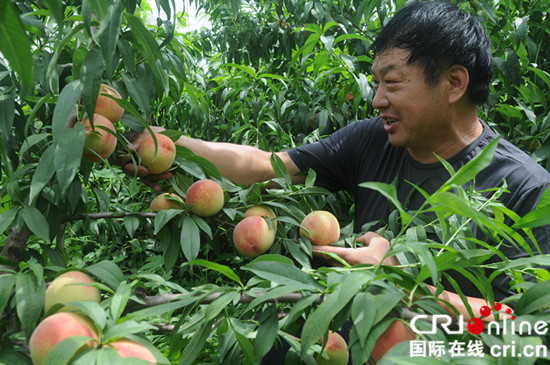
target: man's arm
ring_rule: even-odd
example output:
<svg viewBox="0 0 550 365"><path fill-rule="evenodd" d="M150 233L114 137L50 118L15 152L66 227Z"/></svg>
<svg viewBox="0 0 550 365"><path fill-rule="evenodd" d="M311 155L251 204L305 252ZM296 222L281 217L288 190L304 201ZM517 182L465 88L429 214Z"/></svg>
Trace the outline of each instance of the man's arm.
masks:
<svg viewBox="0 0 550 365"><path fill-rule="evenodd" d="M236 184L243 184L249 186L253 184L266 181L276 177L275 173L271 164L271 153L249 146L230 143L205 141L185 136L181 136L176 142L176 144L187 148L197 155L206 159L216 166L222 176L226 177ZM165 173L157 176L151 175L145 166L136 166L132 161L130 155L120 157L118 162L128 174L142 177L149 186L156 190L160 190L159 180L170 178L172 173ZM283 151L275 153L284 163L291 177L294 184L303 183L306 177L302 175L297 175L300 171L287 152ZM132 141L132 148L136 151L143 139L149 132L145 131ZM160 127L150 127L157 134L165 129Z"/></svg>
<svg viewBox="0 0 550 365"><path fill-rule="evenodd" d="M351 265L364 264L370 264L377 265L384 258L383 264L386 265L396 266L400 264L395 256L385 257L391 247L390 242L383 237L373 232L367 232L357 240L363 243L367 246L355 248L349 248L334 246L313 246L313 254L324 259L329 259L324 253L332 253L337 255L342 259ZM472 319L466 306L459 295L450 291L444 290L438 297L438 304L443 308L451 315L462 315L465 321ZM468 303L474 315L479 314L482 306L488 306L489 304L485 299L467 296ZM436 293L436 288L430 285L426 285L433 295ZM494 319L492 314L483 319L489 321ZM503 311L510 307L503 304ZM457 313L453 310L453 306L459 312Z"/></svg>

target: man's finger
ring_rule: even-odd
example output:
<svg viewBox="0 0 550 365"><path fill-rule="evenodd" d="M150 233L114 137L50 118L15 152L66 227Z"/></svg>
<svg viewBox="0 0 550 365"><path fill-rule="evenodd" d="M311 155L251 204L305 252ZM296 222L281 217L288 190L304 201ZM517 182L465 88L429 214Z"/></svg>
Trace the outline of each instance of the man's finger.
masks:
<svg viewBox="0 0 550 365"><path fill-rule="evenodd" d="M152 181L153 182L158 182L158 181L170 179L173 175L172 172L168 171L158 174L153 174L149 175L148 180Z"/></svg>
<svg viewBox="0 0 550 365"><path fill-rule="evenodd" d="M140 165L136 165L133 163L127 163L127 164L123 166L123 171L127 174L131 176L144 177L148 175L149 175L149 173L148 169L144 166Z"/></svg>

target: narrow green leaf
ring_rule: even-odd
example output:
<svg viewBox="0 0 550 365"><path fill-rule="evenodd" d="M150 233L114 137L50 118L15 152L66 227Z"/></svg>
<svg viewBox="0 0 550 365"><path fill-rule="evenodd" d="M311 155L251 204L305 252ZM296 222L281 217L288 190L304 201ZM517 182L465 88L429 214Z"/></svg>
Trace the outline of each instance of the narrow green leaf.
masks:
<svg viewBox="0 0 550 365"><path fill-rule="evenodd" d="M43 310L46 286L44 280L39 280L33 273L21 271L16 274L16 290L15 294L17 315L25 331L26 338L29 339L32 332L39 320Z"/></svg>
<svg viewBox="0 0 550 365"><path fill-rule="evenodd" d="M163 209L165 210L160 210L157 214L154 220L154 233L156 234L170 221L175 217L183 212L182 211L181 209Z"/></svg>
<svg viewBox="0 0 550 365"><path fill-rule="evenodd" d="M12 128L15 115L15 102L12 94L4 94L0 96L0 135L9 136L11 133L11 128Z"/></svg>
<svg viewBox="0 0 550 365"><path fill-rule="evenodd" d="M536 311L547 311L550 306L550 281L545 281L535 285L527 290L521 297L514 308L515 313L520 314L527 314L532 313Z"/></svg>
<svg viewBox="0 0 550 365"><path fill-rule="evenodd" d="M0 51L8 61L11 68L18 74L22 87L21 94L26 95L31 89L33 82L33 70L34 62L31 51L31 45L15 7L12 1L0 1Z"/></svg>
<svg viewBox="0 0 550 365"><path fill-rule="evenodd" d="M198 256L200 248L200 232L199 228L195 222L191 217L185 217L183 220L180 238L180 244L184 255L188 261L195 260Z"/></svg>
<svg viewBox="0 0 550 365"><path fill-rule="evenodd" d="M192 296L186 296L182 295L182 300L175 300L168 303L157 305L133 312L128 314L121 318L121 321L126 321L131 319L138 320L146 319L157 316L180 309L195 303L200 299L200 297Z"/></svg>
<svg viewBox="0 0 550 365"><path fill-rule="evenodd" d="M205 342L213 331L215 331L212 326L214 321L203 321L202 326L197 329L191 338L191 340L185 348L180 359L179 365L185 365L194 363L195 360L204 346Z"/></svg>
<svg viewBox="0 0 550 365"><path fill-rule="evenodd" d="M284 178L285 184L286 182L286 187L290 186L291 184L291 178L286 167L286 166L280 157L279 157L274 153L272 153L271 158L271 164L275 172L276 176L280 178Z"/></svg>
<svg viewBox="0 0 550 365"><path fill-rule="evenodd" d="M49 182L55 173L54 160L55 147L51 144L44 152L32 177L29 196L29 204L33 205L35 198L39 195L42 190Z"/></svg>
<svg viewBox="0 0 550 365"><path fill-rule="evenodd" d="M87 267L86 270L91 274L110 287L114 289L118 287L120 283L124 281L124 276L121 270L114 262L110 261L102 261Z"/></svg>
<svg viewBox="0 0 550 365"><path fill-rule="evenodd" d="M97 48L92 48L88 53L82 65L80 73L80 80L83 86L82 91L82 99L88 116L92 121L92 119L96 106L100 88L102 81L102 74L105 66L102 54Z"/></svg>
<svg viewBox="0 0 550 365"><path fill-rule="evenodd" d="M16 281L16 275L12 274L2 274L0 277L0 313L3 313L4 309L13 293L13 289L15 285Z"/></svg>
<svg viewBox="0 0 550 365"><path fill-rule="evenodd" d="M157 62L157 56L159 53L159 48L155 38L143 24L141 19L131 14L126 12L124 16L131 29L132 32L137 41L148 64L152 70L157 80L162 86L164 93L168 95L169 88L168 77L166 73L159 68L159 64Z"/></svg>
<svg viewBox="0 0 550 365"><path fill-rule="evenodd" d="M122 282L117 288L117 289L111 300L110 308L111 316L116 322L123 313L125 308L132 293L131 287L127 282Z"/></svg>
<svg viewBox="0 0 550 365"><path fill-rule="evenodd" d="M112 73L116 67L114 58L117 47L121 26L123 5L121 0L117 0L109 4L106 29L101 34L99 37L99 43L108 74L108 78L112 78Z"/></svg>
<svg viewBox="0 0 550 365"><path fill-rule="evenodd" d="M138 229L140 225L140 221L138 217L132 216L124 216L123 221L124 225L130 237L133 238L134 235L137 229Z"/></svg>
<svg viewBox="0 0 550 365"><path fill-rule="evenodd" d="M357 334L361 347L364 347L366 343L368 335L371 329L375 319L375 311L371 310L377 306L374 297L371 293L366 293L362 292L357 294L353 301L351 309L353 324Z"/></svg>
<svg viewBox="0 0 550 365"><path fill-rule="evenodd" d="M12 208L0 214L0 235L4 233L12 223L18 211L17 208Z"/></svg>
<svg viewBox="0 0 550 365"><path fill-rule="evenodd" d="M47 221L43 214L35 207L28 206L21 209L21 216L32 233L50 243L49 230L49 226Z"/></svg>
<svg viewBox="0 0 550 365"><path fill-rule="evenodd" d="M187 263L187 265L198 265L217 271L228 278L242 285L241 281L237 274L230 268L227 266L201 259L197 259Z"/></svg>
<svg viewBox="0 0 550 365"><path fill-rule="evenodd" d="M528 213L512 226L512 228L533 228L550 224L550 204L538 207L534 210Z"/></svg>
<svg viewBox="0 0 550 365"><path fill-rule="evenodd" d="M94 339L90 337L77 335L78 336L70 336L59 342L53 347L49 350L47 354L42 363L42 365L60 365L69 364L69 362L81 347L89 341Z"/></svg>
<svg viewBox="0 0 550 365"><path fill-rule="evenodd" d="M278 259L278 255L262 255L242 268L242 269L251 271L258 276L266 280L285 285L307 284L313 289L323 288L322 286L309 275L305 272L299 269L290 261L286 262Z"/></svg>
<svg viewBox="0 0 550 365"><path fill-rule="evenodd" d="M60 94L54 109L53 118L53 128L52 130L54 141L58 140L62 132L66 127L67 123L72 111L80 97L82 92L83 86L80 80L75 80L64 87Z"/></svg>
<svg viewBox="0 0 550 365"><path fill-rule="evenodd" d="M85 136L85 129L82 124L78 124L73 128L64 129L55 143L54 162L57 179L61 187L61 191L62 195L65 195L74 178L79 169L83 151Z"/></svg>
<svg viewBox="0 0 550 365"><path fill-rule="evenodd" d="M372 189L380 193L388 199L398 210L404 225L408 223L411 218L409 214L404 210L402 205L400 201L398 200L396 187L393 185L384 183L376 182L365 182L358 185L361 187Z"/></svg>
<svg viewBox="0 0 550 365"><path fill-rule="evenodd" d="M41 4L42 2L49 10L55 20L60 27L61 28L62 28L64 21L64 12L62 2L61 2L57 0L41 0Z"/></svg>
<svg viewBox="0 0 550 365"><path fill-rule="evenodd" d="M358 292L360 288L372 279L371 275L367 275L363 272L353 272L348 274L335 291L327 295L323 301L313 312L307 319L302 330L302 343L301 356L305 356L308 350L321 336L327 332L331 321L349 302Z"/></svg>
<svg viewBox="0 0 550 365"><path fill-rule="evenodd" d="M142 333L146 331L156 329L156 327L152 325L145 321L140 322L133 320L129 320L120 324L116 324L112 326L107 328L103 335L104 341L108 341L111 339L122 337L126 337L129 335Z"/></svg>
<svg viewBox="0 0 550 365"><path fill-rule="evenodd" d="M254 357L257 363L267 354L275 342L279 326L278 325L278 313L274 304L266 309L262 314L259 320L259 325L256 336L254 340Z"/></svg>

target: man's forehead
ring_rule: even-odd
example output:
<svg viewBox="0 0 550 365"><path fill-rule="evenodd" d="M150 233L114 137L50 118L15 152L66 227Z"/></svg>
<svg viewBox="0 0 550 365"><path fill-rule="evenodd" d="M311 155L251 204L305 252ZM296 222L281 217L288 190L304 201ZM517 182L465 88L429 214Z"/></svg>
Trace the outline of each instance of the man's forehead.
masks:
<svg viewBox="0 0 550 365"><path fill-rule="evenodd" d="M378 54L374 59L371 69L372 73L376 73L385 74L393 70L399 70L406 66L408 62L410 55L410 51L402 49L396 48L390 48Z"/></svg>

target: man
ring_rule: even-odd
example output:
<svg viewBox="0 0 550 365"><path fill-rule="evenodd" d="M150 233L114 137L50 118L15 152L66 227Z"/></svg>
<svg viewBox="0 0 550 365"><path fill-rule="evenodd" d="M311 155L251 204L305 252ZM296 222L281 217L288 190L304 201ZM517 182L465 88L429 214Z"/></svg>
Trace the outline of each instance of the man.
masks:
<svg viewBox="0 0 550 365"><path fill-rule="evenodd" d="M402 202L409 198L409 209L418 208L425 199L408 182L417 184L428 193L433 192L450 177L436 156L446 159L456 170L475 157L497 135L477 116L477 106L486 102L492 77L491 45L487 32L476 18L451 4L443 2L414 2L398 12L381 31L373 45L375 56L372 67L373 82L376 92L372 106L380 111L379 117L354 123L316 143L277 153L285 164L295 184L304 182L304 176L297 173L311 167L317 172L317 185L333 190L347 190L354 196L356 203L355 231L360 232L364 223L388 218L387 200L374 190L358 187L361 182L374 181L390 183L397 179L398 197ZM517 148L501 139L492 163L476 177L475 188L479 190L500 186L505 179L510 193L503 194L501 202L521 216L534 209L550 182L550 174ZM270 162L270 153L248 146L203 141L182 136L177 142L216 165L221 173L235 183L247 185L276 177ZM324 247L316 249L316 255L323 257L322 251L335 253L351 264L368 263L377 264L385 258L384 264L398 265L396 257L384 258L390 247L390 241L372 232L367 232L358 240L366 245L360 248ZM439 298L451 303L468 319L466 307L458 295L445 290ZM465 292L474 313L487 303L471 285ZM544 253L549 253L550 229L542 226L535 234ZM498 301L510 293L504 280L494 283ZM147 176L147 169L128 164L126 170L139 176ZM511 259L527 254L508 247L505 253Z"/></svg>

